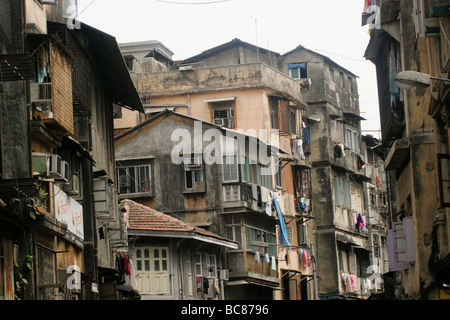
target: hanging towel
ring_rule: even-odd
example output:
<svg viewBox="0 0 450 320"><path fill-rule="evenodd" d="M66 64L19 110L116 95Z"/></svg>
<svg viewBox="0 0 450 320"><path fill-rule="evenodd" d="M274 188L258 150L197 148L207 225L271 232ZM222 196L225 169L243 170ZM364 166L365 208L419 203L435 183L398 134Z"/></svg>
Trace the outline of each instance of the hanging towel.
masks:
<svg viewBox="0 0 450 320"><path fill-rule="evenodd" d="M341 150L342 156L345 157L346 156L345 151L344 145L341 143L340 142L339 146Z"/></svg>
<svg viewBox="0 0 450 320"><path fill-rule="evenodd" d="M305 145L311 144L310 143L310 139L309 124L304 122L303 123L303 131L302 129L303 136L303 140Z"/></svg>
<svg viewBox="0 0 450 320"><path fill-rule="evenodd" d="M269 198L269 190L266 188L261 186L261 200L263 203L267 203Z"/></svg>
<svg viewBox="0 0 450 320"><path fill-rule="evenodd" d="M341 272L341 278L343 282L345 287L347 287L347 273L343 272Z"/></svg>
<svg viewBox="0 0 450 320"><path fill-rule="evenodd" d="M290 248L290 244L288 238L287 231L284 219L284 217L277 199L275 198L273 201L274 206L278 215L280 226L280 238L281 236L280 243L286 245L288 245Z"/></svg>
<svg viewBox="0 0 450 320"><path fill-rule="evenodd" d="M358 214L357 218L356 227L358 231L359 234L360 231L360 227L363 227L364 226L364 222L361 214Z"/></svg>
<svg viewBox="0 0 450 320"><path fill-rule="evenodd" d="M303 265L306 267L310 267L311 265L311 255L307 250L303 250Z"/></svg>
<svg viewBox="0 0 450 320"><path fill-rule="evenodd" d="M276 258L277 257L273 256L271 258L271 268L272 270L276 270Z"/></svg>
<svg viewBox="0 0 450 320"><path fill-rule="evenodd" d="M135 289L137 288L137 284L136 279L134 267L132 260L133 259L129 259L130 278L130 283L131 287Z"/></svg>
<svg viewBox="0 0 450 320"><path fill-rule="evenodd" d="M352 273L350 276L350 281L351 287L352 289L355 285L355 281L354 276Z"/></svg>
<svg viewBox="0 0 450 320"><path fill-rule="evenodd" d="M130 274L129 261L128 256L126 253L124 256L124 262L125 274L129 276Z"/></svg>
<svg viewBox="0 0 450 320"><path fill-rule="evenodd" d="M258 263L259 265L260 261L260 255L259 251L256 251L255 255L255 259L256 263Z"/></svg>
<svg viewBox="0 0 450 320"><path fill-rule="evenodd" d="M364 159L363 161L363 157L362 155L358 155L357 163L359 171L360 170L361 170L365 164Z"/></svg>
<svg viewBox="0 0 450 320"><path fill-rule="evenodd" d="M268 253L267 252L264 256L264 262L269 263L270 263L270 258Z"/></svg>
<svg viewBox="0 0 450 320"><path fill-rule="evenodd" d="M295 159L300 160L305 160L305 157L303 149L303 140L299 139L297 139L293 141L294 149L294 155Z"/></svg>
<svg viewBox="0 0 450 320"><path fill-rule="evenodd" d="M272 216L272 195L270 191L268 189L267 195L268 193L267 200L265 211L268 216Z"/></svg>

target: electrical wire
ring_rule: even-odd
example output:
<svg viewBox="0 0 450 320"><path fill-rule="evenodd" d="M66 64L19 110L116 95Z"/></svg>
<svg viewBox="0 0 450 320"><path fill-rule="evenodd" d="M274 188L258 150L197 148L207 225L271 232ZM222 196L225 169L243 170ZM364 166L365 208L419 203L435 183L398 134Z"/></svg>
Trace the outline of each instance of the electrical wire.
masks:
<svg viewBox="0 0 450 320"><path fill-rule="evenodd" d="M230 2L235 0L216 0L212 1L196 2L181 2L177 1L159 0L152 0L155 2L165 3L168 4L187 5L207 5L212 4ZM139 1L147 2L149 1L141 0Z"/></svg>

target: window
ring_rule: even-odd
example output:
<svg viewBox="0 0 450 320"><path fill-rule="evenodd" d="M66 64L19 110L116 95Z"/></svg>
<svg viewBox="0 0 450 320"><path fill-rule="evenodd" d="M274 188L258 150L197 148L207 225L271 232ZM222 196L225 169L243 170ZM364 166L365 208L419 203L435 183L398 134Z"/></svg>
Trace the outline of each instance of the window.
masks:
<svg viewBox="0 0 450 320"><path fill-rule="evenodd" d="M191 155L187 157L189 158L185 158L184 169L185 186L184 187L185 191L203 192L205 191L204 176L202 157L200 156Z"/></svg>
<svg viewBox="0 0 450 320"><path fill-rule="evenodd" d="M344 74L341 72L340 73L340 86L343 88L345 88Z"/></svg>
<svg viewBox="0 0 450 320"><path fill-rule="evenodd" d="M118 168L119 194L121 195L144 194L152 194L151 165L143 165L141 166L136 166L124 167Z"/></svg>
<svg viewBox="0 0 450 320"><path fill-rule="evenodd" d="M297 226L298 244L301 245L305 245L307 244L306 227L301 220L297 222Z"/></svg>
<svg viewBox="0 0 450 320"><path fill-rule="evenodd" d="M271 117L271 121L272 129L280 129L279 109L279 100L275 97L270 97L269 101L270 103Z"/></svg>
<svg viewBox="0 0 450 320"><path fill-rule="evenodd" d="M306 169L299 167L294 167L294 188L296 197L310 199L312 198L311 185L311 171L310 169Z"/></svg>
<svg viewBox="0 0 450 320"><path fill-rule="evenodd" d="M293 228L292 226L286 226L286 230L289 243L292 244L294 243Z"/></svg>
<svg viewBox="0 0 450 320"><path fill-rule="evenodd" d="M282 188L282 171L281 160L277 160L279 161L276 164L276 175L275 173L276 187L278 188Z"/></svg>
<svg viewBox="0 0 450 320"><path fill-rule="evenodd" d="M358 135L356 131L352 130L347 128L346 133L347 133L346 138L346 143L348 148L353 152L359 152Z"/></svg>
<svg viewBox="0 0 450 320"><path fill-rule="evenodd" d="M228 239L238 242L238 249L242 249L242 228L241 224L242 224L241 218L242 218L241 214L230 214L225 216L225 220L226 234Z"/></svg>
<svg viewBox="0 0 450 320"><path fill-rule="evenodd" d="M199 170L194 170L196 171L185 171L185 189L194 189L197 183L205 181L203 179L203 172Z"/></svg>
<svg viewBox="0 0 450 320"><path fill-rule="evenodd" d="M348 79L348 88L349 92L353 92L353 81L352 77L349 76Z"/></svg>
<svg viewBox="0 0 450 320"><path fill-rule="evenodd" d="M257 251L261 254L269 253L269 255L276 256L277 252L276 246L268 244L276 244L276 234L275 227L270 220L264 220L258 215L247 214L244 221L247 249L248 250Z"/></svg>
<svg viewBox="0 0 450 320"><path fill-rule="evenodd" d="M288 64L289 74L290 77L294 79L304 79L308 78L307 65L307 63L305 62L302 62L298 63Z"/></svg>
<svg viewBox="0 0 450 320"><path fill-rule="evenodd" d="M342 207L351 208L351 200L350 185L350 181L346 181L344 180L340 177L335 176L334 179L335 201L335 205L338 206Z"/></svg>
<svg viewBox="0 0 450 320"><path fill-rule="evenodd" d="M214 279L217 278L217 259L215 254L211 254L204 252L198 252L196 255L196 272L197 278L202 278L202 291L205 295L206 298L213 298L215 293L214 286Z"/></svg>
<svg viewBox="0 0 450 320"><path fill-rule="evenodd" d="M38 265L37 279L39 291L39 300L55 300L55 295L54 288L51 286L55 284L55 252L46 248L42 246L38 245L37 248L37 261Z"/></svg>
<svg viewBox="0 0 450 320"><path fill-rule="evenodd" d="M230 155L226 156L223 156L222 172L223 176L223 182L239 182L239 173L238 169L237 156L235 155L228 156Z"/></svg>
<svg viewBox="0 0 450 320"><path fill-rule="evenodd" d="M373 240L373 252L375 257L378 258L380 257L380 244L379 235L375 234L373 236L372 242Z"/></svg>
<svg viewBox="0 0 450 320"><path fill-rule="evenodd" d="M290 115L290 128L291 134L297 134L297 127L296 114L293 112L291 112Z"/></svg>
<svg viewBox="0 0 450 320"><path fill-rule="evenodd" d="M271 190L273 189L273 173L271 168L270 167L259 164L257 166L257 175L258 179L257 184Z"/></svg>
<svg viewBox="0 0 450 320"><path fill-rule="evenodd" d="M331 132L331 136L332 142L337 143L343 143L344 141L344 127L342 122L334 120L331 120L330 122Z"/></svg>
<svg viewBox="0 0 450 320"><path fill-rule="evenodd" d="M369 192L370 196L370 205L375 207L376 205L377 207L377 192L376 188L373 188L371 187Z"/></svg>
<svg viewBox="0 0 450 320"><path fill-rule="evenodd" d="M241 173L242 181L245 182L251 183L252 181L252 172L248 157L242 156L241 159L241 163L240 165L241 169Z"/></svg>
<svg viewBox="0 0 450 320"><path fill-rule="evenodd" d="M217 103L213 103L213 123L230 129L234 129L235 127L234 108L234 103L232 102L215 102Z"/></svg>
<svg viewBox="0 0 450 320"><path fill-rule="evenodd" d="M335 81L335 74L334 70L335 70L334 68L330 66L329 70L330 72L330 81L334 83Z"/></svg>
<svg viewBox="0 0 450 320"><path fill-rule="evenodd" d="M443 154L438 154L438 166L439 182L439 186L440 198L441 206L446 207L450 207L450 156Z"/></svg>

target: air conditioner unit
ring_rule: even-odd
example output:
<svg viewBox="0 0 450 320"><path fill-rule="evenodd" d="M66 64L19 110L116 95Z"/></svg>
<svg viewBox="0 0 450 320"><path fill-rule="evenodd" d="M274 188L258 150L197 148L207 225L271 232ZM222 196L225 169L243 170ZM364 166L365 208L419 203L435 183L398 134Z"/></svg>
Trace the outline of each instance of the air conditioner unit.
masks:
<svg viewBox="0 0 450 320"><path fill-rule="evenodd" d="M124 176L119 176L119 187L122 188L126 188L130 187L130 184L131 180L129 175L122 175Z"/></svg>
<svg viewBox="0 0 450 320"><path fill-rule="evenodd" d="M48 175L49 165L49 156L48 154L40 153L33 153L32 156L32 166L33 176L38 175Z"/></svg>
<svg viewBox="0 0 450 320"><path fill-rule="evenodd" d="M214 124L222 126L226 125L225 124L225 120L227 119L214 119Z"/></svg>
<svg viewBox="0 0 450 320"><path fill-rule="evenodd" d="M72 182L64 185L63 187L63 191L67 193L70 196L79 196L80 190L80 183L78 175L72 175Z"/></svg>
<svg viewBox="0 0 450 320"><path fill-rule="evenodd" d="M62 180L67 181L65 174L66 166L67 168L67 172L69 172L68 166L67 162L63 161L59 155L55 154L50 154L49 169L48 174L49 172L49 176L57 180Z"/></svg>
<svg viewBox="0 0 450 320"><path fill-rule="evenodd" d="M223 269L219 269L218 272L219 280L223 280L228 281L229 279L229 270Z"/></svg>
<svg viewBox="0 0 450 320"><path fill-rule="evenodd" d="M70 170L69 165L66 161L63 161L63 178L66 182L69 181Z"/></svg>

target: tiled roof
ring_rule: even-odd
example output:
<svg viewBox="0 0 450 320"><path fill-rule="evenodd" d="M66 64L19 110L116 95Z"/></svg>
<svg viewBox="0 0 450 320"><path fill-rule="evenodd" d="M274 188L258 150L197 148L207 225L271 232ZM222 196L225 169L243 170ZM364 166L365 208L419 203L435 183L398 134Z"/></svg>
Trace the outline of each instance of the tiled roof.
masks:
<svg viewBox="0 0 450 320"><path fill-rule="evenodd" d="M114 136L117 136L129 130L130 129L132 128L117 128L119 129L114 129Z"/></svg>
<svg viewBox="0 0 450 320"><path fill-rule="evenodd" d="M167 232L185 232L218 239L222 241L226 241L232 243L236 243L235 241L225 238L201 228L190 225L178 219L145 206L129 199L122 200L121 206L125 209L125 211L128 215L128 230L144 231Z"/></svg>

